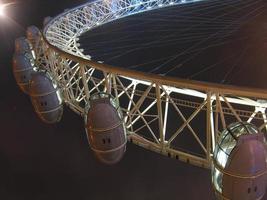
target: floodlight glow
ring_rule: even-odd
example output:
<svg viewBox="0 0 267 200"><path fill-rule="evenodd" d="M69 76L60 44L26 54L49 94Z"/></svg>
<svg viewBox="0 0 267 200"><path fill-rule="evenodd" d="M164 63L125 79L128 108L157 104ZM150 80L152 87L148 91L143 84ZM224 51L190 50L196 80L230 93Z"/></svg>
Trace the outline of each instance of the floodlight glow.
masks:
<svg viewBox="0 0 267 200"><path fill-rule="evenodd" d="M0 17L4 17L6 15L5 11L6 7L10 6L14 4L15 4L15 2L7 3L4 4L0 2Z"/></svg>
<svg viewBox="0 0 267 200"><path fill-rule="evenodd" d="M0 5L0 16L4 16L5 14L4 10L6 9L4 9L5 7L4 3L3 5Z"/></svg>

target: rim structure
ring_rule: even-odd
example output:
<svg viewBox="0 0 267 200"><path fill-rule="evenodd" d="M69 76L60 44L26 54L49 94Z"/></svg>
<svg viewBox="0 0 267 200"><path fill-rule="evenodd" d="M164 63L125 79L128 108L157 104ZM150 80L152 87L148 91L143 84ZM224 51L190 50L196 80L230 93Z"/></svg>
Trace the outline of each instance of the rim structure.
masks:
<svg viewBox="0 0 267 200"><path fill-rule="evenodd" d="M128 132L128 139L138 145L161 154L202 167L210 168L214 148L219 134L229 124L235 121L244 121L256 123L261 131L265 131L267 124L266 110L267 106L267 91L262 89L248 88L210 83L167 77L119 68L91 60L89 55L84 55L83 50L79 48L78 38L83 33L101 25L125 17L147 11L175 5L200 2L202 0L147 0L143 1L131 0L98 0L66 11L50 21L43 30L43 35L34 47L37 65L47 70L63 91L63 101L74 111L84 117L86 105L92 94L103 91L112 94L120 103L125 116L125 121ZM193 152L190 145L183 144L183 135L191 135L192 145L198 152ZM203 118L200 125L192 122L199 117ZM171 126L170 120L175 123L176 127ZM183 110L185 108L190 110L190 114Z"/></svg>

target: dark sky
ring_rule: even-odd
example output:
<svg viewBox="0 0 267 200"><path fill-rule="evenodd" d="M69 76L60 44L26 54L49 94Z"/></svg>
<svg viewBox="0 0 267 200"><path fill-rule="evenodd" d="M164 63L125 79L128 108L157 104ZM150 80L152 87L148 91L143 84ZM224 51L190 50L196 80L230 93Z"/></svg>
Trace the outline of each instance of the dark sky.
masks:
<svg viewBox="0 0 267 200"><path fill-rule="evenodd" d="M97 162L89 148L85 134L83 120L67 108L65 108L63 119L58 125L45 125L39 120L34 112L29 98L19 91L12 74L11 61L14 50L14 39L25 34L24 31L26 27L33 24L41 27L42 21L45 16L54 16L66 9L85 2L81 0L21 0L7 10L10 19L0 19L0 83L2 91L0 97L0 199L9 200L57 200L61 199L68 200L109 200L163 200L176 199L186 200L213 199L211 184L210 171L188 165L145 150L128 143L126 155L121 162L114 166L106 166Z"/></svg>

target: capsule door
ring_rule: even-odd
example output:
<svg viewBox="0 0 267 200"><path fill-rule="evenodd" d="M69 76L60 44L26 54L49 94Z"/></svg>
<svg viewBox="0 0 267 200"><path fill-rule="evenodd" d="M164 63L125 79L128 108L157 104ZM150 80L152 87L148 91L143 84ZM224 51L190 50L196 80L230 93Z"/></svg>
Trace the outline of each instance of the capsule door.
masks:
<svg viewBox="0 0 267 200"><path fill-rule="evenodd" d="M259 177L253 180L251 190L251 197L252 195L251 199L261 199L263 198L263 194L265 194L266 189L265 185L266 177L264 176L260 177Z"/></svg>
<svg viewBox="0 0 267 200"><path fill-rule="evenodd" d="M253 198L252 189L252 185L253 185L251 180L243 181L239 179L239 180L234 181L232 194L233 198L231 199L236 200L254 200Z"/></svg>

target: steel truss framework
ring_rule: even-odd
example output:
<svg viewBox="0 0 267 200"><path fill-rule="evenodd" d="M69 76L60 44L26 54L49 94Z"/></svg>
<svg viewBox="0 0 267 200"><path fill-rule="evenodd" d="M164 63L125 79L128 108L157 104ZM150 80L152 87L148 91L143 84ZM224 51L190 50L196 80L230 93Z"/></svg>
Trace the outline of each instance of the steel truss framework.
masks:
<svg viewBox="0 0 267 200"><path fill-rule="evenodd" d="M64 101L71 109L83 117L85 113L85 108L90 96L97 92L104 91L110 93L117 98L125 115L125 122L128 129L128 140L147 149L157 152L170 157L184 161L197 166L209 168L211 164L212 156L216 141L222 130L226 128L230 123L238 121L246 121L255 123L261 131L266 132L267 126L266 110L267 106L267 91L261 90L192 81L154 75L123 69L92 61L88 55L84 55L77 42L80 35L93 28L117 19L138 13L162 7L186 3L191 3L197 0L152 0L148 1L126 0L102 0L83 5L67 11L53 19L44 29L43 36L34 46L37 65L48 71L62 90Z"/></svg>

